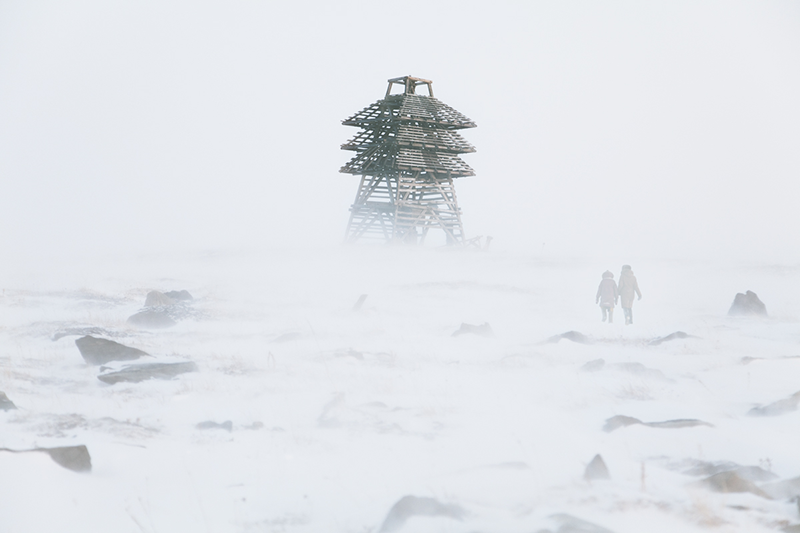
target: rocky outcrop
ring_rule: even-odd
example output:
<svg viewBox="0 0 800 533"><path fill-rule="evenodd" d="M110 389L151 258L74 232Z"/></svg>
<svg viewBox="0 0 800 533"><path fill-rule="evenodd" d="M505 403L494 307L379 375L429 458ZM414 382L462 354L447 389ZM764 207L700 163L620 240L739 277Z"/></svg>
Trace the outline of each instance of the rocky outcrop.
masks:
<svg viewBox="0 0 800 533"><path fill-rule="evenodd" d="M54 462L67 469L78 472L89 472L92 468L91 459L86 445L69 446L48 448L36 448L28 450L14 450L6 448L0 448L0 451L5 451L13 453L21 453L42 452L48 454Z"/></svg>
<svg viewBox="0 0 800 533"><path fill-rule="evenodd" d="M610 432L622 427L626 427L632 425L643 425L648 427L659 428L672 429L702 426L713 427L712 424L696 419L679 419L655 422L644 422L635 418L622 415L618 415L608 419L603 427L603 431Z"/></svg>
<svg viewBox="0 0 800 533"><path fill-rule="evenodd" d="M787 398L782 399L765 406L760 406L752 408L747 414L750 416L777 416L792 412L797 410L800 403L800 390Z"/></svg>
<svg viewBox="0 0 800 533"><path fill-rule="evenodd" d="M126 366L119 370L113 370L99 375L98 379L106 383L111 384L122 382L131 382L135 383L152 379L171 379L181 374L191 372L197 371L197 366L194 362L186 361L187 362L167 363L155 363L131 365Z"/></svg>
<svg viewBox="0 0 800 533"><path fill-rule="evenodd" d="M132 325L148 329L157 329L170 327L178 324L170 315L168 310L160 308L147 308L135 314L128 318L127 322Z"/></svg>
<svg viewBox="0 0 800 533"><path fill-rule="evenodd" d="M87 363L93 365L100 365L109 363L115 361L124 361L137 359L148 354L141 350L123 345L114 341L94 337L87 335L76 340L75 342L82 356Z"/></svg>
<svg viewBox="0 0 800 533"><path fill-rule="evenodd" d="M584 473L584 479L588 481L597 480L606 480L610 479L610 473L605 463L600 454L597 454L587 466Z"/></svg>
<svg viewBox="0 0 800 533"><path fill-rule="evenodd" d="M754 292L748 290L745 294L740 293L736 294L734 301L729 310L728 315L731 316L767 316L766 306L758 297Z"/></svg>

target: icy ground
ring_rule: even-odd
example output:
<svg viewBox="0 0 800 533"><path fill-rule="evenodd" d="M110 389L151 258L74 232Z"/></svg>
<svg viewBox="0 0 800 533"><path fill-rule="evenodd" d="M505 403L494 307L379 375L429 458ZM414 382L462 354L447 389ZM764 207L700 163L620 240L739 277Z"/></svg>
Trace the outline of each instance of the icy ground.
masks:
<svg viewBox="0 0 800 533"><path fill-rule="evenodd" d="M507 253L336 247L322 252L294 251L121 258L83 265L44 264L5 280L0 304L0 387L19 409L0 412L0 448L19 449L86 444L94 471L81 474L60 467L46 455L0 452L0 531L7 533L50 532L462 532L769 532L800 523L797 503L748 492L716 493L699 483L707 475L687 474L688 466L727 461L773 473L776 481L800 477L800 411L756 418L747 411L789 397L800 389L800 270L799 266L618 260L614 264ZM108 337L158 356L191 358L200 370L171 380L107 385L97 380L98 368L84 363L71 334L52 340L71 327L103 327ZM634 307L636 325L625 327L618 307L614 325L603 324L593 298L602 272L610 268L617 278L623 262L631 262L644 296ZM188 289L194 295L193 316L166 330L140 330L125 323L142 306L148 291ZM769 319L726 317L736 292L755 291L768 307ZM678 428L633 425L603 432L605 421L618 414L649 422L696 418L711 425ZM413 514L386 521L390 509L407 495L451 514ZM585 466L599 453L610 471L610 480L584 480ZM488 322L496 336L452 335L463 323L479 325ZM567 331L581 332L594 343L542 342ZM652 340L677 331L695 336L651 345ZM232 429L196 427L207 421L232 424ZM368 295L359 311L352 308L361 294Z"/></svg>

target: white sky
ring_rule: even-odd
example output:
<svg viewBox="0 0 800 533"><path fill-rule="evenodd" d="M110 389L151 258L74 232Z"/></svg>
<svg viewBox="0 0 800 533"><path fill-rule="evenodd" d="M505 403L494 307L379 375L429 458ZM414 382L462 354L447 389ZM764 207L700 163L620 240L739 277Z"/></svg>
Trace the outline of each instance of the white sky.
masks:
<svg viewBox="0 0 800 533"><path fill-rule="evenodd" d="M463 134L479 151L462 157L478 174L457 183L467 234L492 234L495 246L572 255L603 255L624 263L651 253L668 257L733 256L785 261L800 259L800 225L797 214L800 184L800 2L640 2L418 2L99 1L39 2L2 0L0 10L0 242L6 257L27 257L32 251L79 252L89 249L152 251L297 243L332 246L341 241L358 178L337 172L352 154L338 148L357 131L339 122L383 96L388 78L410 74L434 80L435 96L477 121L478 127Z"/></svg>

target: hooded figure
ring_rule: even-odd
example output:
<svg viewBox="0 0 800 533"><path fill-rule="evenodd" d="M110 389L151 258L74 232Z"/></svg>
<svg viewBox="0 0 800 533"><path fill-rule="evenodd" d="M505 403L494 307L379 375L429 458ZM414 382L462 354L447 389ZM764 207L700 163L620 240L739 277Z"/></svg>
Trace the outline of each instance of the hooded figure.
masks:
<svg viewBox="0 0 800 533"><path fill-rule="evenodd" d="M622 307L625 315L626 325L633 323L632 318L632 307L635 293L640 301L642 296L638 286L638 282L631 269L630 265L623 265L618 287Z"/></svg>
<svg viewBox="0 0 800 533"><path fill-rule="evenodd" d="M608 316L609 323L613 323L613 310L618 298L618 293L617 286L613 279L613 273L607 271L602 274L602 279L598 288L595 302L599 304L602 310L602 320L605 321Z"/></svg>

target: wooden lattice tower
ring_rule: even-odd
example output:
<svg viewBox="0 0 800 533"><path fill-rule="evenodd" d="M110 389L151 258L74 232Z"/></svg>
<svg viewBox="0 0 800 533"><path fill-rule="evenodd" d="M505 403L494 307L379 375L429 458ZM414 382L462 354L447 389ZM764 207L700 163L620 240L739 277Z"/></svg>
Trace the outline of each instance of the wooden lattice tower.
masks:
<svg viewBox="0 0 800 533"><path fill-rule="evenodd" d="M456 130L475 127L475 122L433 97L432 81L407 76L390 79L385 97L345 120L342 124L362 128L358 134L341 148L357 153L339 172L361 175L361 181L351 212L346 234L347 243L370 238L394 242L422 243L431 228L444 230L448 244L464 244L464 233L453 180L460 177L474 176L474 171L459 158L458 154L474 152L474 147L465 141ZM390 94L394 84L402 86L402 94ZM425 85L429 95L417 94L417 88Z"/></svg>

